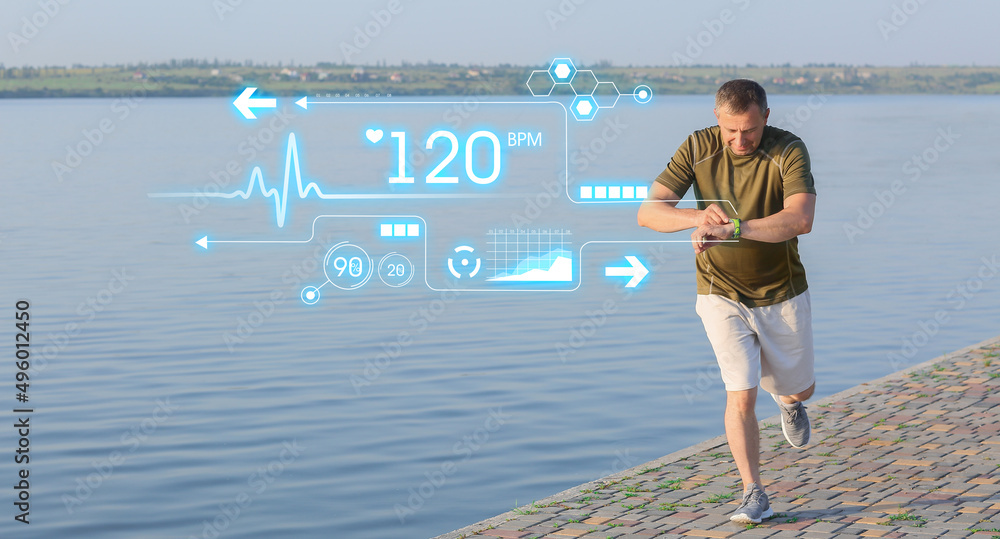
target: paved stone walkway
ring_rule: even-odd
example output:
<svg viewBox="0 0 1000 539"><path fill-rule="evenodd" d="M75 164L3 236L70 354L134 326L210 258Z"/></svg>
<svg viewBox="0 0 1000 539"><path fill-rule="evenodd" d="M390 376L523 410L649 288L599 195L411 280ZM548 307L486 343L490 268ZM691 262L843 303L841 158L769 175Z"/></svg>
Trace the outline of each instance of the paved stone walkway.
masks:
<svg viewBox="0 0 1000 539"><path fill-rule="evenodd" d="M811 403L808 407L813 426L812 443L803 450L792 449L782 436L777 416L761 422L762 475L775 516L757 526L738 525L727 520L742 498L739 477L724 437L719 437L612 476L580 486L482 522L442 535L439 539L487 538L604 539L640 539L674 537L887 537L891 538L964 537L1000 538L1000 341L999 337Z"/></svg>

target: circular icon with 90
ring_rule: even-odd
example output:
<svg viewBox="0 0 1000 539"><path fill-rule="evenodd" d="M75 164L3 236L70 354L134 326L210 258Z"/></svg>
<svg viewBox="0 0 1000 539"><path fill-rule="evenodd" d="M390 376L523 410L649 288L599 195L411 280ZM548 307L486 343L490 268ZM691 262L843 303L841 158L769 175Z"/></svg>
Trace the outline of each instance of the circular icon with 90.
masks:
<svg viewBox="0 0 1000 539"><path fill-rule="evenodd" d="M399 253L393 252L383 257L379 264L378 273L381 280L387 285L391 287L401 287L409 283L413 276L414 267L407 257Z"/></svg>
<svg viewBox="0 0 1000 539"><path fill-rule="evenodd" d="M340 289L349 290L359 288L366 284L372 274L372 262L367 253L359 246L347 242L343 242L334 246L326 255L324 262L324 272L329 282Z"/></svg>

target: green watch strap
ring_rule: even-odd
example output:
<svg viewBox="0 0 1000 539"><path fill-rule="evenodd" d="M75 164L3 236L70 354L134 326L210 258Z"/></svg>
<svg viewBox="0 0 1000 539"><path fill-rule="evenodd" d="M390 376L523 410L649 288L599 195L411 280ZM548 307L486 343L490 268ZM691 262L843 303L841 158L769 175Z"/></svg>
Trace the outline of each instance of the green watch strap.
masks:
<svg viewBox="0 0 1000 539"><path fill-rule="evenodd" d="M738 218L732 218L731 220L734 225L734 231L732 239L739 239L741 234L741 220Z"/></svg>

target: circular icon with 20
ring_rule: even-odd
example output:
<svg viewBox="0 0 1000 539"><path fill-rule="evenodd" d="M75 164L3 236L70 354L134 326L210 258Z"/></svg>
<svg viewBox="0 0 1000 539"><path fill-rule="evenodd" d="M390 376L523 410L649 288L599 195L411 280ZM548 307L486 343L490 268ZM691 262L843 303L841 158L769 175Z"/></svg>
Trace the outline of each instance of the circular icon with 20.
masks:
<svg viewBox="0 0 1000 539"><path fill-rule="evenodd" d="M378 273L381 280L387 285L391 287L401 287L406 285L412 280L414 272L414 267L408 258L401 254L396 252L392 252L384 256L379 263Z"/></svg>

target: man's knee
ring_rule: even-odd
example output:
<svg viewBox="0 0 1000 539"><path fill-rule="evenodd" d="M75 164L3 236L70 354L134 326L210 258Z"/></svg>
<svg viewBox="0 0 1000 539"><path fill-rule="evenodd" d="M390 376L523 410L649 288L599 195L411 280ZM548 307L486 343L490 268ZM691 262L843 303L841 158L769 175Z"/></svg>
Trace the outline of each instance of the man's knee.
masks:
<svg viewBox="0 0 1000 539"><path fill-rule="evenodd" d="M749 390L737 391L727 391L727 409L730 411L745 414L754 413L756 401L756 387Z"/></svg>
<svg viewBox="0 0 1000 539"><path fill-rule="evenodd" d="M801 402L809 399L813 395L815 388L815 381L810 387L805 390L801 392L790 396L795 400Z"/></svg>

